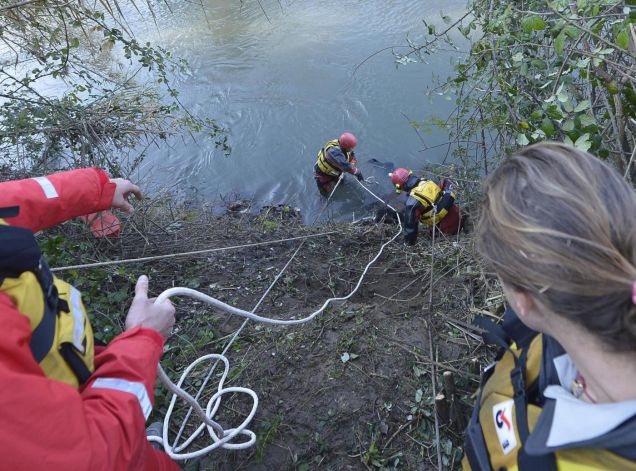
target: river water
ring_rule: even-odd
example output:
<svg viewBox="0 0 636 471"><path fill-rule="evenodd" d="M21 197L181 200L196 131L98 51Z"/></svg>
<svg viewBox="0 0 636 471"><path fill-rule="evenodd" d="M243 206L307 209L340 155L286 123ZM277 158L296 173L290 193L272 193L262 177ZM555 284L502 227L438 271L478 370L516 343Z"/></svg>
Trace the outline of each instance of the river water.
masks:
<svg viewBox="0 0 636 471"><path fill-rule="evenodd" d="M423 19L444 29L440 11L456 19L466 10L466 0L260 0L203 0L203 9L192 1L155 8L157 27L147 17L135 31L140 40L163 46L189 62L187 71L174 78L173 86L180 92L180 101L196 115L213 117L228 130L232 153L228 158L205 138L172 140L168 146L150 148L141 172L160 184L175 184L190 197L203 201L218 201L219 195L236 195L254 199L256 205L289 203L300 208L306 221L311 221L322 204L313 180L313 166L317 152L327 140L335 138L345 129L358 136L357 156L362 173L375 176L382 182L371 187L384 195L391 189L386 171L367 163L372 158L418 169L426 162L444 159L446 148L422 150L448 140L441 132L418 136L408 121L448 115L454 103L443 96L431 99L425 95L435 76L445 77L451 71L451 61L461 53L441 50L424 62L397 67L390 49L369 59L354 72L356 66L377 51L390 46L406 44L406 38L420 39L424 32ZM328 215L339 220L362 216L369 197L351 179L338 189Z"/></svg>

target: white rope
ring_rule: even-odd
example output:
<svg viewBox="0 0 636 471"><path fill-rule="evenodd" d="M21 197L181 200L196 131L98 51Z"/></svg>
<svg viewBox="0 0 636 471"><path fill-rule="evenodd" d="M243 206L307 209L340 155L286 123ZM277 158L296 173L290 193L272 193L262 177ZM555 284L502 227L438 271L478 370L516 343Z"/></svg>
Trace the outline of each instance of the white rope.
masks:
<svg viewBox="0 0 636 471"><path fill-rule="evenodd" d="M182 434L193 411L196 411L200 418L205 421L205 417L202 417L200 413L200 407L197 402L205 389L219 361L218 359L209 369L207 374L198 391L194 398L194 403L190 403L190 406L175 438L174 445L176 446ZM303 246L305 241L303 240L282 269L278 273L270 285L253 308L251 312L255 312L266 298L276 284L287 268L295 258ZM342 181L344 174L341 174L339 178L322 207L312 222L313 225L324 212L336 190ZM226 345L220 355L225 355L239 336L249 321L247 318L245 320ZM165 373L163 375L164 379L169 380L163 382L172 384ZM158 371L160 379L162 371L160 367ZM184 399L189 402L187 395Z"/></svg>
<svg viewBox="0 0 636 471"><path fill-rule="evenodd" d="M139 262L143 262L171 258L196 255L215 252L273 244L281 243L291 241L320 237L337 233L337 231L330 231L321 233L282 239L271 241L266 241L240 245L209 249L178 253L127 259L91 263L52 268L51 271L55 272L73 269L80 269L98 267L110 265L116 265Z"/></svg>
<svg viewBox="0 0 636 471"><path fill-rule="evenodd" d="M402 223L398 211L359 182L364 189L395 212L398 218L399 230L391 239L382 244L377 254L368 262L353 289L347 296L328 298L319 309L301 319L276 319L260 316L254 313L294 258L304 243L303 241L287 263L281 270L254 309L250 312L231 306L213 297L192 289L180 287L170 288L159 295L155 302L159 303L175 296L188 296L207 303L228 313L246 318L246 320L225 348L223 354L209 354L198 359L186 368L176 386L171 383L159 365L159 377L165 385L173 394L167 413L164 419L162 438L154 437L149 438L162 444L166 452L172 459L183 460L202 456L219 447L227 449L245 449L250 447L256 442L256 435L247 427L255 415L258 405L258 397L253 390L241 387L224 388L223 384L229 371L229 362L224 355L249 319L272 325L294 325L306 323L318 316L332 303L341 303L352 297L357 291L371 266L378 260L386 247L402 234ZM201 423L194 432L180 445L176 447L177 437L172 445L168 442L168 433L170 420L177 397L187 396L186 400L192 407L182 426L182 430L192 410L199 415L204 414L196 402L200 396L203 385L195 399L182 390L181 386L192 369L201 362L216 359L215 365L209 369L208 379L216 364L220 361L224 363L224 372L219 383L217 391L209 400ZM232 393L241 393L249 395L252 399L252 408L248 415L238 427L222 430L213 419L220 406L221 396ZM180 453L207 429L213 443L205 448L187 453ZM322 214L342 178L341 178L332 191L317 218ZM246 441L236 443L231 440L240 435L247 437Z"/></svg>

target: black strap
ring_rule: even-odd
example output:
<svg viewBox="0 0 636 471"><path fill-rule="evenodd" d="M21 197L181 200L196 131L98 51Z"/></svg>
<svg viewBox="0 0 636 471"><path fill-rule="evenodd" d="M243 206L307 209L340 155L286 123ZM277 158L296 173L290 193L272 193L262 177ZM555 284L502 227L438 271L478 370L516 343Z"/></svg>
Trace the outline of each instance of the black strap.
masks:
<svg viewBox="0 0 636 471"><path fill-rule="evenodd" d="M87 381L91 374L90 370L78 355L74 346L70 343L65 343L60 346L60 353L74 373L78 379L79 383L82 384Z"/></svg>
<svg viewBox="0 0 636 471"><path fill-rule="evenodd" d="M57 312L45 301L44 304L44 313L41 321L33 331L29 345L33 356L36 362L41 362L50 350L53 344L55 333Z"/></svg>
<svg viewBox="0 0 636 471"><path fill-rule="evenodd" d="M35 272L43 292L44 300L44 312L41 321L32 332L30 343L30 348L34 358L38 363L42 361L51 348L54 342L57 316L59 312L60 304L57 290L54 284L53 276L48 266L45 261L41 258L39 267Z"/></svg>
<svg viewBox="0 0 636 471"><path fill-rule="evenodd" d="M517 430L519 434L522 444L524 444L529 434L529 430L527 416L527 401L525 384L525 380L524 376L528 349L523 349L518 359L512 352L515 366L510 373L511 382L513 389L513 397L516 414Z"/></svg>
<svg viewBox="0 0 636 471"><path fill-rule="evenodd" d="M483 330L482 335L483 342L489 345L496 345L506 350L510 350L510 338L501 325L496 323L492 320L483 316L474 316L473 324Z"/></svg>
<svg viewBox="0 0 636 471"><path fill-rule="evenodd" d="M435 213L438 213L437 209L439 209L437 207L446 194L446 191L442 190L438 194L434 202L425 196L421 194L417 195L419 196L425 200L429 205L430 206L425 206L423 210L422 211L424 214L428 212L434 208L435 206L436 210ZM440 208L443 209L449 209L447 208ZM452 206L452 204L448 206ZM453 201L454 203L454 198Z"/></svg>
<svg viewBox="0 0 636 471"><path fill-rule="evenodd" d="M518 359L513 353L515 365L510 375L514 393L513 397L515 409L517 430L520 438L521 446L518 452L517 457L518 467L519 471L533 471L537 470L548 471L557 471L555 456L551 453L546 455L528 455L525 450L525 444L529 435L528 417L527 413L528 401L524 375L525 375L528 348L524 348Z"/></svg>
<svg viewBox="0 0 636 471"><path fill-rule="evenodd" d="M487 446L485 442L479 416L481 402L484 386L494 371L494 366L482 373L475 407L473 409L469 423L465 433L464 451L472 471L491 471L492 469Z"/></svg>
<svg viewBox="0 0 636 471"><path fill-rule="evenodd" d="M17 217L19 214L19 206L12 206L8 207L4 207L0 208L0 218L8 218Z"/></svg>

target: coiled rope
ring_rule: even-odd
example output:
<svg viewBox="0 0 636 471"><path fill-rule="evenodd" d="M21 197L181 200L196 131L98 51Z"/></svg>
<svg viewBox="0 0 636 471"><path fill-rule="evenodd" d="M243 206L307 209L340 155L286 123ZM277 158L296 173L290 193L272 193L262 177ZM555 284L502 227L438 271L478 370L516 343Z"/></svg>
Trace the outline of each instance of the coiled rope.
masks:
<svg viewBox="0 0 636 471"><path fill-rule="evenodd" d="M379 259L385 248L402 234L402 222L398 211L359 181L358 182L363 189L396 213L399 228L395 235L381 246L377 254L367 264L352 291L347 296L328 298L319 309L301 319L276 319L260 316L254 313L301 249L306 239L304 239L286 264L277 275L264 295L251 312L231 306L213 297L192 289L179 287L171 288L161 293L155 302L159 303L176 296L188 296L209 304L227 313L243 317L245 321L224 349L223 354L209 354L201 357L190 364L182 374L176 386L169 378L160 365L158 367L158 376L161 382L173 395L163 423L162 437L149 437L149 440L161 443L165 451L172 459L183 460L203 456L220 447L227 449L245 449L250 447L256 442L256 434L247 428L254 416L258 406L258 398L255 392L249 388L237 387L224 388L223 385L229 371L229 363L225 355L248 321L252 320L271 325L294 325L306 323L318 316L332 303L343 303L356 293L371 266ZM222 396L231 393L241 393L249 395L252 399L251 411L239 426L225 430L213 419L220 406ZM195 398L181 388L189 373L201 362L215 360ZM170 444L168 439L169 423L178 396L186 401L191 407L174 442ZM220 362L224 363L224 371L218 385L217 391L209 400L204 411L197 402L215 367ZM195 431L181 444L177 446L177 442L183 431L192 410L202 421ZM206 447L192 452L182 453L206 428L213 443ZM319 218L342 180L341 176L315 220ZM247 437L246 441L236 443L231 440L240 435Z"/></svg>

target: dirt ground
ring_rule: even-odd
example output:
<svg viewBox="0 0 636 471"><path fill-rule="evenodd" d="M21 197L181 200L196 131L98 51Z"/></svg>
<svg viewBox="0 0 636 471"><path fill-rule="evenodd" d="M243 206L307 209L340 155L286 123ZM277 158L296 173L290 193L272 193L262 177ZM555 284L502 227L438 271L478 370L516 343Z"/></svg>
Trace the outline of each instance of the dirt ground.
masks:
<svg viewBox="0 0 636 471"><path fill-rule="evenodd" d="M468 323L474 312L488 308L493 311L500 299L493 281L479 269L472 255L472 240L466 234L451 239L438 235L435 243L425 232L414 247L405 247L400 236L369 270L356 294L346 303L329 307L321 316L306 324L293 327L276 327L249 321L229 350L230 371L225 386L251 387L259 396L259 409L249 428L258 436L252 449L215 451L197 463L186 463L187 469L218 470L393 470L458 469L461 457L462 431L478 385L478 373L489 355ZM391 224L332 224L310 227L302 225L293 207L265 208L255 215L236 204L225 216L215 216L205 209L188 210L156 201L137 211L135 217L125 223L123 237L116 241L100 241L91 245L96 260L120 259L269 241L334 231L328 235L307 239L256 312L262 316L287 319L304 317L320 307L327 298L347 295L357 282L366 264L398 230ZM59 274L82 287L101 282L100 292L122 292L113 303L92 304L97 327L114 318L113 336L121 325L133 279L141 273L149 273L154 294L174 285L196 288L242 309L252 310L302 241L297 240L159 261L101 268L89 275L85 270L70 270ZM168 341L162 363L175 381L187 364L205 353L220 353L244 320L221 313L197 301L175 299L178 308L177 333ZM250 398L226 395L215 418L225 429L237 426L250 409ZM60 243L52 266L79 261L77 253ZM162 419L169 399L159 386L153 420ZM190 392L195 395L207 370L200 367L186 383ZM216 390L221 368L215 371L201 403ZM75 242L82 227L64 228L64 237ZM435 396L447 396L438 402L440 413L436 421ZM180 421L174 420L170 431L177 433ZM194 448L207 445L205 440L195 443ZM183 416L184 406L176 414Z"/></svg>

